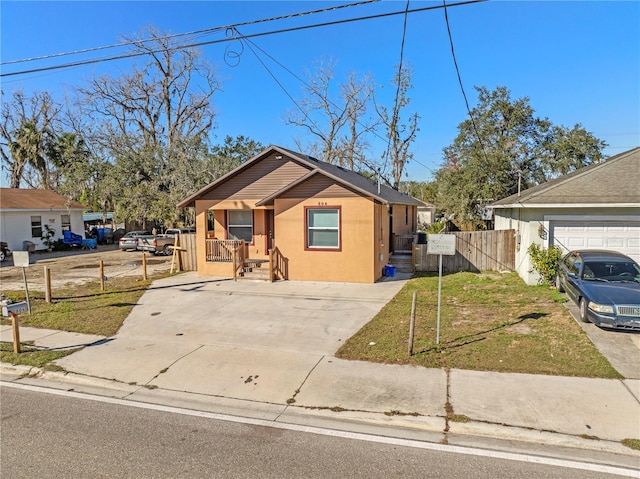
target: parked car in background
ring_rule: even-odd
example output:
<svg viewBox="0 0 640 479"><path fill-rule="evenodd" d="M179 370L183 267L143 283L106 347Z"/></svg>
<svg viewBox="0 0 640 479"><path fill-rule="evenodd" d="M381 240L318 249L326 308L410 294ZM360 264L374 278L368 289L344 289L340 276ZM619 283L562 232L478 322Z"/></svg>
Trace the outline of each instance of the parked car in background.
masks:
<svg viewBox="0 0 640 479"><path fill-rule="evenodd" d="M186 228L180 229L168 228L164 234L144 236L138 237L137 246L137 250L151 252L157 255L171 255L173 252L173 246L175 242L175 236L178 234L183 234L194 233L196 229L190 228Z"/></svg>
<svg viewBox="0 0 640 479"><path fill-rule="evenodd" d="M119 248L124 251L129 250L137 250L137 241L138 237L142 236L151 235L151 232L147 231L131 231L124 234L119 240Z"/></svg>
<svg viewBox="0 0 640 479"><path fill-rule="evenodd" d="M117 228L113 233L113 237L114 243L117 242L119 243L120 238L124 236L126 234L126 230L123 228Z"/></svg>
<svg viewBox="0 0 640 479"><path fill-rule="evenodd" d="M612 251L594 250L581 250L568 253L560 261L556 278L556 287L561 292L565 292L579 307L580 321L593 323L600 327L620 329L640 330L640 266L634 260L623 254Z"/></svg>

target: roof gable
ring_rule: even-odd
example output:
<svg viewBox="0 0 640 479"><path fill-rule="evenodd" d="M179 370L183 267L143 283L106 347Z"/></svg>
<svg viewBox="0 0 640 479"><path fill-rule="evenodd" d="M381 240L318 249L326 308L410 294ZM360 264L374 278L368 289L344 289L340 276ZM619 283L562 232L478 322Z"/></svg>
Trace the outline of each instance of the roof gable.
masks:
<svg viewBox="0 0 640 479"><path fill-rule="evenodd" d="M270 185L271 191L262 190L264 196L252 196L251 199L262 199L257 204L266 204L295 186L313 172L320 174L357 193L374 199L382 203L397 204L420 205L418 201L385 185L380 185L358 173L317 160L309 156L276 146L270 146L257 155L230 172L179 203L179 207L192 206L197 199L209 199L226 190L225 183L241 182L245 184L248 189L242 194L244 199L250 197L244 196L249 190L247 179L255 177L255 182L259 181L258 175L253 174L248 171L257 167L259 163L266 160L291 161L302 167L297 178L290 178L288 182L273 183ZM245 176L244 180L239 180L239 176ZM217 194L214 190L220 190Z"/></svg>
<svg viewBox="0 0 640 479"><path fill-rule="evenodd" d="M35 189L0 188L0 202L2 210L26 210L49 209L86 209L83 205L75 201L70 200L64 196L57 193L51 190Z"/></svg>
<svg viewBox="0 0 640 479"><path fill-rule="evenodd" d="M517 205L560 205L593 204L611 205L620 204L640 204L640 148L636 148L614 156L602 162L585 167L558 178L523 191L519 195L515 194L494 203L492 207L511 207Z"/></svg>

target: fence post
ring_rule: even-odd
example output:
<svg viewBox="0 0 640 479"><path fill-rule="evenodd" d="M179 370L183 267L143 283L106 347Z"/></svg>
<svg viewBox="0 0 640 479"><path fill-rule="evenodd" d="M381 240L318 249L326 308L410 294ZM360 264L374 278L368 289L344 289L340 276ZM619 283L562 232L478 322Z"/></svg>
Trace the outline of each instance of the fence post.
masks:
<svg viewBox="0 0 640 479"><path fill-rule="evenodd" d="M147 280L147 265L146 252L143 252L142 258L143 276L143 280Z"/></svg>
<svg viewBox="0 0 640 479"><path fill-rule="evenodd" d="M15 354L20 354L21 352L20 336L19 329L19 324L18 315L15 313L11 313L12 321L12 328L13 346L13 350Z"/></svg>
<svg viewBox="0 0 640 479"><path fill-rule="evenodd" d="M236 261L237 254L235 246L232 251L232 256L233 274L233 278L235 282L237 279L237 259Z"/></svg>
<svg viewBox="0 0 640 479"><path fill-rule="evenodd" d="M104 261L102 260L100 260L100 281L101 291L104 291L105 289L105 284L104 265Z"/></svg>
<svg viewBox="0 0 640 479"><path fill-rule="evenodd" d="M44 266L45 289L45 301L50 304L52 302L51 281L51 272L49 267L48 266Z"/></svg>
<svg viewBox="0 0 640 479"><path fill-rule="evenodd" d="M415 326L415 317L417 297L417 291L414 291L413 294L412 305L410 325L408 352L409 357L411 357L413 353L414 332Z"/></svg>
<svg viewBox="0 0 640 479"><path fill-rule="evenodd" d="M274 278L273 259L273 251L274 250L270 249L268 250L269 256L269 278L270 282L274 282Z"/></svg>

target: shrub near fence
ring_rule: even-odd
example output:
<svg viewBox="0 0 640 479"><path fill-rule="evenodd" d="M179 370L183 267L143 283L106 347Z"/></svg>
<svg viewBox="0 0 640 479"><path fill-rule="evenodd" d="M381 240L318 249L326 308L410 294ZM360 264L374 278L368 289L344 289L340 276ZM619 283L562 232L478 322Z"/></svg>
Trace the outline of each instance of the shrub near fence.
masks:
<svg viewBox="0 0 640 479"><path fill-rule="evenodd" d="M456 236L456 254L452 256L443 255L443 271L449 272L468 271L476 272L489 270L500 271L515 271L515 230L488 230L490 231L460 232L449 233ZM415 244L414 249L414 257L415 271L431 272L438 271L438 255L427 255L427 244Z"/></svg>

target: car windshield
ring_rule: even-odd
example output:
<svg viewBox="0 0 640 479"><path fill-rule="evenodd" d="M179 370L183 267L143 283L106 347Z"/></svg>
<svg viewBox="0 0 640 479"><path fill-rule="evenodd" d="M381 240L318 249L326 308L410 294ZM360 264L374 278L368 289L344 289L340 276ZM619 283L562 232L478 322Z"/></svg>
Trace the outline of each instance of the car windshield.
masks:
<svg viewBox="0 0 640 479"><path fill-rule="evenodd" d="M626 281L636 281L640 282L640 266L634 262L591 261L593 262L586 262L583 268L582 274L582 278L586 280Z"/></svg>

